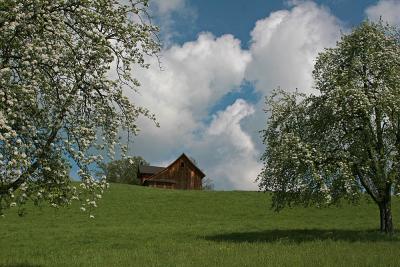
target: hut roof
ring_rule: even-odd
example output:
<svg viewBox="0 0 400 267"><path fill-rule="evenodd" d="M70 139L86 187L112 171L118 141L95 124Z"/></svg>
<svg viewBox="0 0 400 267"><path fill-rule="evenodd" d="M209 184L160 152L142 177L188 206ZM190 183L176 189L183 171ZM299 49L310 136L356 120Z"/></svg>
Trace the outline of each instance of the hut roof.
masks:
<svg viewBox="0 0 400 267"><path fill-rule="evenodd" d="M139 173L144 174L155 174L159 172L160 172L165 169L165 167L151 166L140 165L139 168Z"/></svg>
<svg viewBox="0 0 400 267"><path fill-rule="evenodd" d="M191 165L192 165L193 169L194 169L200 174L201 178L205 177L205 174L194 164L192 160L183 153L181 156L180 156L168 166L162 170L158 173L156 173L151 177L148 179L152 179L152 177L159 176L173 165L179 160L182 158L186 158Z"/></svg>

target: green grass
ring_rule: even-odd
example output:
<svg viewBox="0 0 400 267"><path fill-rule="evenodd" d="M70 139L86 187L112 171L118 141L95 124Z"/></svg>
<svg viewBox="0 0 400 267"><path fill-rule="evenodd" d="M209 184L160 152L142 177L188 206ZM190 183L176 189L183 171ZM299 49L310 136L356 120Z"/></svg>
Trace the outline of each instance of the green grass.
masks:
<svg viewBox="0 0 400 267"><path fill-rule="evenodd" d="M106 193L95 213L96 219L90 219L75 206L55 212L52 208L39 209L29 206L25 217L19 218L15 210L10 210L5 218L0 219L0 266L194 266L400 266L400 238L398 234L392 237L388 237L377 232L378 224L378 210L372 203L365 201L358 206L346 206L326 209L304 208L287 209L280 213L275 213L269 209L270 199L267 194L256 192L212 192L165 190L123 185L112 185L111 189ZM400 209L400 201L394 201L394 224L399 227Z"/></svg>

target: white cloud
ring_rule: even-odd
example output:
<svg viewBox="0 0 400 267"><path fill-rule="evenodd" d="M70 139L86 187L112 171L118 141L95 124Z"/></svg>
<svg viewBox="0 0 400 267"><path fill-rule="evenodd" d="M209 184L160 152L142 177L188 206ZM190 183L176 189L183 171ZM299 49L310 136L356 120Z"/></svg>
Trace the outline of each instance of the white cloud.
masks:
<svg viewBox="0 0 400 267"><path fill-rule="evenodd" d="M240 124L242 120L255 113L254 107L250 105L242 99L237 99L232 105L214 115L212 121L202 137L200 141L194 143L192 149L195 154L207 152L208 155L198 155L203 157L207 156L207 164L209 167L208 175L213 181L218 188L231 189L252 190L256 190L257 186L254 182L258 174L261 169L261 165L258 161L259 153L256 149L250 137L242 128Z"/></svg>
<svg viewBox="0 0 400 267"><path fill-rule="evenodd" d="M150 12L155 19L155 23L160 26L161 30L160 35L164 46L168 48L173 45L173 39L178 36L179 37L181 33L175 30L176 22L185 23L186 27L190 27L197 18L197 13L194 7L190 5L189 1L185 0L151 0L150 3Z"/></svg>
<svg viewBox="0 0 400 267"><path fill-rule="evenodd" d="M311 73L316 55L326 47L333 46L340 33L338 20L325 9L311 2L293 2L293 7L289 10L284 10L272 13L265 19L259 20L251 33L252 43L249 50L242 50L239 40L228 34L217 38L209 33L201 33L197 40L180 45L173 45L163 50L161 59L163 71L157 68L158 64L153 64L152 68L134 74L141 82L140 96L128 93L136 103L146 107L155 113L161 125L159 129L147 120L139 121L143 132L135 138L134 153L142 156L153 164L168 162L183 152L195 158L199 165L214 182L217 189L227 189L256 190L257 186L254 181L260 171L261 165L258 160L263 149L258 131L265 127L265 115L262 111L264 107L261 100L255 107L240 98L223 110L210 116L209 111L224 95L238 88L244 79L255 80L258 91L265 95L279 85L286 89L293 89L297 87L304 90L310 89L312 85ZM159 10L168 10L174 6L179 8L181 1L177 1L169 7L165 6Z"/></svg>
<svg viewBox="0 0 400 267"><path fill-rule="evenodd" d="M309 91L312 86L312 71L315 59L318 53L322 51L325 47L329 47L334 45L340 34L340 22L328 10L312 2L292 2L295 6L290 10L284 10L271 13L267 18L257 21L256 25L251 34L252 39L251 52L253 60L247 71L247 78L256 81L257 89L266 94L279 86L287 90L294 90L296 87L303 91Z"/></svg>
<svg viewBox="0 0 400 267"><path fill-rule="evenodd" d="M182 152L186 152L197 137L205 130L204 120L208 115L208 110L225 94L238 88L244 77L245 70L250 58L249 53L240 49L240 42L231 35L225 35L217 38L208 33L201 33L196 41L186 43L181 46L174 46L162 52L162 72L155 63L151 69L135 74L142 83L140 96L128 92L129 96L137 103L150 109L156 115L161 127L157 130L152 123L146 120L139 122L143 132L135 139L134 148L136 153L142 155L152 162L162 161L170 158L172 153L176 155Z"/></svg>
<svg viewBox="0 0 400 267"><path fill-rule="evenodd" d="M187 5L186 0L154 0L150 3L155 5L156 12L160 15L164 15L168 14L172 12L178 11L183 9L186 8Z"/></svg>
<svg viewBox="0 0 400 267"><path fill-rule="evenodd" d="M264 96L268 96L273 89L280 87L285 90L293 91L297 88L303 92L315 92L312 88L313 84L312 73L317 55L327 47L333 47L340 36L341 24L336 17L331 14L329 10L312 2L298 1L290 1L291 9L274 12L264 19L257 21L255 26L251 33L251 43L250 51L252 56L252 60L246 71L246 78L250 80L255 80L256 88ZM251 136L253 141L260 150L264 149L261 140L259 131L265 128L266 124L266 115L262 110L266 108L264 101L260 101L255 107L256 111L254 115L242 121L244 127Z"/></svg>
<svg viewBox="0 0 400 267"><path fill-rule="evenodd" d="M381 0L375 5L368 7L365 12L370 20L377 21L382 17L382 20L389 23L389 24L396 25L400 25L400 1L396 0Z"/></svg>
<svg viewBox="0 0 400 267"><path fill-rule="evenodd" d="M238 149L242 151L247 153L254 150L254 146L252 142L250 137L242 130L240 125L240 121L246 117L254 113L254 108L246 103L243 99L237 99L233 105L227 107L223 112L219 112L213 116L213 119L208 129L207 134L210 136L224 136L224 139L229 141L234 146Z"/></svg>

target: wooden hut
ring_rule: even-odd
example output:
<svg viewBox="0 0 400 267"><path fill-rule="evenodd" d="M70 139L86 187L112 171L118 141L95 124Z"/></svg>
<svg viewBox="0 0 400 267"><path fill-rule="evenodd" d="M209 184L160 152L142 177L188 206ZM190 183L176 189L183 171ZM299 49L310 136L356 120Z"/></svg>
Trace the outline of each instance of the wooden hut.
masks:
<svg viewBox="0 0 400 267"><path fill-rule="evenodd" d="M184 154L183 154L179 157L167 167L149 166L139 166L139 171L138 176L140 180L141 185L146 186L162 188L175 189L182 189L191 190L195 189L199 190L202 189L202 180L206 175Z"/></svg>

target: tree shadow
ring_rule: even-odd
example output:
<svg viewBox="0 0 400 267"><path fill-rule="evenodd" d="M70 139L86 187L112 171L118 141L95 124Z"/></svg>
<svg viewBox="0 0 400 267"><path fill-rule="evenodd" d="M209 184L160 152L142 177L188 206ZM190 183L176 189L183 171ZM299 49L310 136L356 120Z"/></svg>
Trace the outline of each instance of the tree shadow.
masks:
<svg viewBox="0 0 400 267"><path fill-rule="evenodd" d="M384 241L395 242L400 242L400 236L397 234L391 236L383 234L375 230L350 230L328 229L296 229L282 230L276 229L274 230L269 230L250 232L237 232L213 235L204 237L206 240L218 242L225 242L240 243L244 242L251 243L278 243L283 242L294 243L298 243L329 240L334 241L361 242L380 242Z"/></svg>

